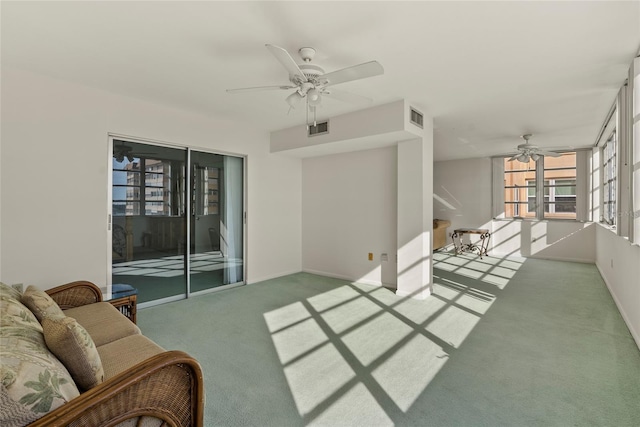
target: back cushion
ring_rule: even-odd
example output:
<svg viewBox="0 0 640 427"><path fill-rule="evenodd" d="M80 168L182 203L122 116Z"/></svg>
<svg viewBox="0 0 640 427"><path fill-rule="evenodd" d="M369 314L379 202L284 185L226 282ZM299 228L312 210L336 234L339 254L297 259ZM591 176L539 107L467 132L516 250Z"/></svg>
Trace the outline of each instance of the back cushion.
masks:
<svg viewBox="0 0 640 427"><path fill-rule="evenodd" d="M49 348L67 368L78 387L83 390L91 389L103 381L104 373L100 357L93 340L86 330L71 317L45 317L42 322L46 344Z"/></svg>
<svg viewBox="0 0 640 427"><path fill-rule="evenodd" d="M69 373L63 364L50 352L45 343L42 328L30 310L0 286L0 407L0 426L21 426L29 423L78 396L79 392Z"/></svg>
<svg viewBox="0 0 640 427"><path fill-rule="evenodd" d="M29 285L22 297L22 301L33 313L40 322L46 316L63 317L64 314L58 305L47 293Z"/></svg>

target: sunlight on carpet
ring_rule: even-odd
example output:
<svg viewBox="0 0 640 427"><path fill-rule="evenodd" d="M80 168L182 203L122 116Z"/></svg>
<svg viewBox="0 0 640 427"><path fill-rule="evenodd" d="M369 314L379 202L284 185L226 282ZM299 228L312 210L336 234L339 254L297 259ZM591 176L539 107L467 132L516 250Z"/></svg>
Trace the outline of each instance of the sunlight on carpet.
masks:
<svg viewBox="0 0 640 427"><path fill-rule="evenodd" d="M470 278L503 289L521 265L518 261L487 257L482 260L474 256L455 256L437 251L434 256L434 291L431 298L420 300L397 296L389 289L355 283L349 284L265 313L264 317L298 412L311 425L393 425L389 411L399 410L406 413L448 360L450 353L461 346L497 298L494 294L473 287L451 277Z"/></svg>

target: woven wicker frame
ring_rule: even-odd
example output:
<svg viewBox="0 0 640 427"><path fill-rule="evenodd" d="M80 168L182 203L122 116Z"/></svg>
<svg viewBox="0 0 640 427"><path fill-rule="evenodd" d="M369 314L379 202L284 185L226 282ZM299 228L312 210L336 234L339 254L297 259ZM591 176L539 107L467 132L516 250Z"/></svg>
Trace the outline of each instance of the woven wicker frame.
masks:
<svg viewBox="0 0 640 427"><path fill-rule="evenodd" d="M145 416L151 416L163 421L163 426L180 427L194 426L202 427L204 414L204 393L202 369L197 361L186 353L179 351L167 351L154 356L109 379L32 423L30 427L59 426L84 426L107 427L114 426L129 419ZM102 301L100 289L90 282L78 281L54 288L46 292L64 309Z"/></svg>
<svg viewBox="0 0 640 427"><path fill-rule="evenodd" d="M94 284L88 281L75 281L45 291L63 310L102 301L102 294L100 288Z"/></svg>

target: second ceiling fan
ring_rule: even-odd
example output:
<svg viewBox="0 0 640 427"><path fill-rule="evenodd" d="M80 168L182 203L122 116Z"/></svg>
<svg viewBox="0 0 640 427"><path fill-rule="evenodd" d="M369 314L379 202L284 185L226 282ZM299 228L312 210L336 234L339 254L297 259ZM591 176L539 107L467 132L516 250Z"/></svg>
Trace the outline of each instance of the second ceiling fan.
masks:
<svg viewBox="0 0 640 427"><path fill-rule="evenodd" d="M525 134L520 137L525 140L525 143L517 146L519 152L511 157L508 161L512 161L517 160L523 163L529 163L530 160L537 161L540 156L557 157L561 156L561 154L556 152L546 151L541 149L537 146L529 142L529 139L534 135L530 134Z"/></svg>
<svg viewBox="0 0 640 427"><path fill-rule="evenodd" d="M320 105L324 96L332 97L339 100L355 104L372 102L370 98L365 97L333 88L334 85L384 74L384 70L381 64L376 61L372 61L349 67L325 74L324 69L311 63L316 53L315 48L305 47L299 49L299 53L304 63L298 64L284 48L266 43L267 48L283 66L288 73L289 85L281 85L226 89L231 93L267 90L295 90L285 99L290 108L296 108L304 99L309 110L315 111L315 107Z"/></svg>

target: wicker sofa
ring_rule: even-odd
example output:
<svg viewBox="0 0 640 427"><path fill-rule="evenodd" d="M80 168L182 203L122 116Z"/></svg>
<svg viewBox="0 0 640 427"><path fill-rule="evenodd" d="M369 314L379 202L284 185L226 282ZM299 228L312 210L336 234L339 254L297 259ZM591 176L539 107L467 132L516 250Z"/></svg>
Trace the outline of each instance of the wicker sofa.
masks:
<svg viewBox="0 0 640 427"><path fill-rule="evenodd" d="M447 235L446 230L451 224L450 220L437 219L433 219L433 251L444 247L447 243Z"/></svg>
<svg viewBox="0 0 640 427"><path fill-rule="evenodd" d="M56 287L45 292L29 287L23 294L4 284L0 284L0 425L5 426L163 426L202 426L204 402L203 380L201 367L195 359L180 351L166 351L140 333L140 329L108 302L103 302L101 290L91 282L79 281Z"/></svg>

